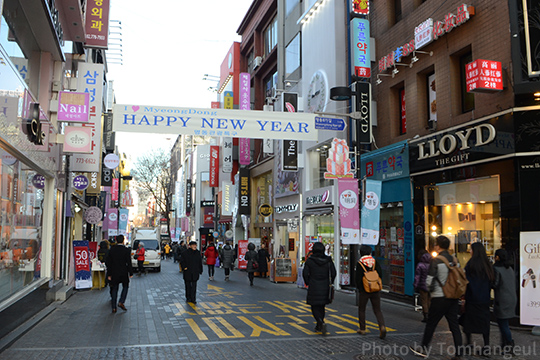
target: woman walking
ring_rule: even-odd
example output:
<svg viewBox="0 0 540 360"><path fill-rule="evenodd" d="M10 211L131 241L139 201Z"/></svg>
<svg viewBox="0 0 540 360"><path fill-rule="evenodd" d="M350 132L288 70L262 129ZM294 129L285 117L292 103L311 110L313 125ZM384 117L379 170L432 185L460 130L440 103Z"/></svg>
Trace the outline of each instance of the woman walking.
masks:
<svg viewBox="0 0 540 360"><path fill-rule="evenodd" d="M306 261L304 267L302 275L305 283L308 287L306 303L311 305L312 314L316 321L315 332L321 332L324 336L327 332L324 321L325 313L325 306L330 303L329 292L330 287L334 282L336 275L336 270L331 257L324 254L325 248L321 242L318 242L313 245L312 254Z"/></svg>
<svg viewBox="0 0 540 360"><path fill-rule="evenodd" d="M465 267L466 276L469 282L465 296L465 310L463 322L463 327L466 338L466 346L472 345L471 338L472 334L483 334L484 346L482 352L485 356L490 354L489 344L490 328L490 296L491 286L494 280L494 273L493 268L487 256L484 246L479 242L471 244L471 258Z"/></svg>
<svg viewBox="0 0 540 360"><path fill-rule="evenodd" d="M260 277L265 278L266 278L268 270L268 268L267 264L270 259L270 256L265 247L265 242L261 243L261 247L258 252L258 261L259 267L258 271L260 275Z"/></svg>
<svg viewBox="0 0 540 360"><path fill-rule="evenodd" d="M141 276L144 270L145 251L144 244L145 243L139 242L137 252L136 251L138 270L138 275L136 276Z"/></svg>
<svg viewBox="0 0 540 360"><path fill-rule="evenodd" d="M509 319L515 317L515 311L517 299L514 270L510 266L507 250L503 249L498 249L495 253L495 258L494 271L495 279L493 284L494 292L494 311L501 335L501 345L505 352L513 352L514 342L509 326Z"/></svg>
<svg viewBox="0 0 540 360"><path fill-rule="evenodd" d="M209 280L214 280L215 267L217 258L218 258L219 254L213 243L211 242L208 246L204 253L204 255L206 258L206 263L208 267L208 270Z"/></svg>
<svg viewBox="0 0 540 360"><path fill-rule="evenodd" d="M258 267L259 265L257 260L258 258L258 254L255 250L255 246L253 243L249 243L248 246L248 250L246 254L245 255L245 259L247 262L247 267L248 277L250 282L250 286L253 286L254 272L258 271Z"/></svg>
<svg viewBox="0 0 540 360"><path fill-rule="evenodd" d="M379 278L382 278L382 271L380 266L371 255L372 251L371 247L367 245L361 245L360 252L361 257L356 266L356 285L359 297L358 310L359 330L356 331L362 335L366 335L366 318L365 314L368 301L370 301L379 326L380 333L379 337L383 340L386 336L386 329L383 315L381 309L381 298L380 291L368 293L364 288L363 279L366 272L375 270L378 274Z"/></svg>
<svg viewBox="0 0 540 360"><path fill-rule="evenodd" d="M417 265L415 272L415 276L413 285L415 290L419 293L419 298L423 313L423 317L422 322L427 322L428 315L429 311L430 297L430 293L426 283L430 262L432 256L424 248L422 251L419 262Z"/></svg>

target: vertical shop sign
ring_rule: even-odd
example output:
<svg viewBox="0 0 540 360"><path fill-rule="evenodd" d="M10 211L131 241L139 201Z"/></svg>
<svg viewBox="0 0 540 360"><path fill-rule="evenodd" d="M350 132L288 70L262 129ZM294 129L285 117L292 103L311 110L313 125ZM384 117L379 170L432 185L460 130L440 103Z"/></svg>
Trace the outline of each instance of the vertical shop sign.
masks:
<svg viewBox="0 0 540 360"><path fill-rule="evenodd" d="M248 240L239 240L238 243L238 268L241 269L246 269L247 267L247 262L245 259L245 255L247 252Z"/></svg>
<svg viewBox="0 0 540 360"><path fill-rule="evenodd" d="M342 244L360 244L360 233L359 229L360 227L358 189L358 179L338 178L339 204L339 210L341 229L341 235L340 237Z"/></svg>
<svg viewBox="0 0 540 360"><path fill-rule="evenodd" d="M282 171L298 171L298 140L283 140L282 153Z"/></svg>
<svg viewBox="0 0 540 360"><path fill-rule="evenodd" d="M114 208L112 208L107 211L108 227L108 235L110 236L114 236L118 235L118 209Z"/></svg>
<svg viewBox="0 0 540 360"><path fill-rule="evenodd" d="M222 172L227 173L231 173L233 169L233 139L230 137L226 137L222 138L222 149L223 157Z"/></svg>
<svg viewBox="0 0 540 360"><path fill-rule="evenodd" d="M249 165L250 163L250 139L248 138L240 138L239 141L239 163L242 165Z"/></svg>
<svg viewBox="0 0 540 360"><path fill-rule="evenodd" d="M104 186L108 187L112 186L113 174L113 170L108 168L102 163L101 180L101 185Z"/></svg>
<svg viewBox="0 0 540 360"><path fill-rule="evenodd" d="M538 298L538 289L540 286L536 283L540 280L538 277L540 266L540 232L520 232L520 260L518 277L519 281L520 295L520 318L521 324L536 326L540 326L540 308Z"/></svg>
<svg viewBox="0 0 540 360"><path fill-rule="evenodd" d="M70 163L71 171L80 172L98 172L100 167L102 122L103 82L103 64L79 63L79 77L77 91L89 93L89 122L81 125L92 129L92 138L91 153L87 154L74 154Z"/></svg>
<svg viewBox="0 0 540 360"><path fill-rule="evenodd" d="M192 203L192 188L191 179L187 180L186 181L186 214L188 217L191 213Z"/></svg>
<svg viewBox="0 0 540 360"><path fill-rule="evenodd" d="M366 180L364 192L365 193L361 215L361 243L369 245L377 245L379 241L379 231L380 203L382 182L377 180Z"/></svg>
<svg viewBox="0 0 540 360"><path fill-rule="evenodd" d="M429 18L423 22L416 27L415 28L415 49L418 50L432 42L434 38L433 35L433 18Z"/></svg>
<svg viewBox="0 0 540 360"><path fill-rule="evenodd" d="M127 236L127 229L128 225L129 211L128 209L122 209L124 208L120 209L119 208L118 233L122 235Z"/></svg>
<svg viewBox="0 0 540 360"><path fill-rule="evenodd" d="M225 91L224 94L224 109L233 109L234 107L234 99L233 92L231 91Z"/></svg>
<svg viewBox="0 0 540 360"><path fill-rule="evenodd" d="M351 71L356 77L363 78L371 78L371 74L370 41L369 21L365 19L353 18L351 21L351 53L352 59L351 63L352 67Z"/></svg>
<svg viewBox="0 0 540 360"><path fill-rule="evenodd" d="M76 289L86 289L92 287L92 283L90 267L89 250L89 241L73 241L74 258L75 272L75 285Z"/></svg>
<svg viewBox="0 0 540 360"><path fill-rule="evenodd" d="M119 198L119 179L117 178L113 178L112 181L111 197L113 201L117 201Z"/></svg>
<svg viewBox="0 0 540 360"><path fill-rule="evenodd" d="M251 78L249 73L240 73L240 109L243 110L249 110L251 109L250 98L250 82Z"/></svg>
<svg viewBox="0 0 540 360"><path fill-rule="evenodd" d="M357 119L357 137L360 144L370 144L372 131L371 120L371 83L365 82L355 82L356 90L356 111L360 113L360 119Z"/></svg>
<svg viewBox="0 0 540 360"><path fill-rule="evenodd" d="M103 132L103 139L105 150L105 151L109 153L113 153L115 149L115 133L112 129L113 125L113 115L110 111L105 115L104 119Z"/></svg>
<svg viewBox="0 0 540 360"><path fill-rule="evenodd" d="M212 187L218 187L219 185L219 146L210 146L210 173L209 186Z"/></svg>
<svg viewBox="0 0 540 360"><path fill-rule="evenodd" d="M250 176L249 169L245 168L240 168L239 173L239 190L238 213L240 215L245 215L249 216L251 214L250 203Z"/></svg>
<svg viewBox="0 0 540 360"><path fill-rule="evenodd" d="M108 49L109 20L110 0L88 0L87 3L86 13L85 32L86 33L85 40L85 47Z"/></svg>
<svg viewBox="0 0 540 360"><path fill-rule="evenodd" d="M222 211L222 215L224 216L228 216L232 215L232 208L234 199L233 194L234 194L234 190L233 185L231 181L223 181L222 184L223 198Z"/></svg>

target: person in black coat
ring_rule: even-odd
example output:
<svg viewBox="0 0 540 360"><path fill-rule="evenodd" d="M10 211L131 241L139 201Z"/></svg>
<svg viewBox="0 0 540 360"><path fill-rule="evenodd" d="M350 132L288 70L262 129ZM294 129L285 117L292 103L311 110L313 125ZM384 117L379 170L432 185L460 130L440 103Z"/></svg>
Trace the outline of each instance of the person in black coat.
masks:
<svg viewBox="0 0 540 360"><path fill-rule="evenodd" d="M129 280L133 275L133 271L131 263L131 255L129 250L123 245L124 239L124 235L118 235L116 238L116 243L109 251L105 263L107 267L107 271L110 288L112 310L113 314L117 312L117 306L126 311L127 309L124 304L127 296L129 285ZM120 282L122 285L122 290L119 301L117 302L118 291Z"/></svg>
<svg viewBox="0 0 540 360"><path fill-rule="evenodd" d="M254 277L254 273L258 271L259 264L258 259L258 254L253 243L249 243L248 246L248 250L245 255L245 257L244 257L247 262L247 267L246 269L248 273L248 278L250 282L250 286L253 286Z"/></svg>
<svg viewBox="0 0 540 360"><path fill-rule="evenodd" d="M313 244L312 255L306 260L303 271L303 278L305 283L308 287L307 299L306 300L307 304L311 305L312 314L316 321L315 332L321 332L323 335L327 333L324 321L325 313L325 305L330 303L329 292L330 285L333 285L336 275L336 270L333 262L330 256L325 255L325 246L320 242Z"/></svg>
<svg viewBox="0 0 540 360"><path fill-rule="evenodd" d="M266 278L268 270L268 261L270 261L270 256L268 252L265 247L265 243L261 243L261 247L258 252L258 262L259 266L258 271L260 275L262 278Z"/></svg>
<svg viewBox="0 0 540 360"><path fill-rule="evenodd" d="M197 282L200 276L203 272L203 266L202 257L200 252L197 248L197 241L190 241L189 248L182 253L180 262L182 266L185 285L186 301L196 304L196 298Z"/></svg>

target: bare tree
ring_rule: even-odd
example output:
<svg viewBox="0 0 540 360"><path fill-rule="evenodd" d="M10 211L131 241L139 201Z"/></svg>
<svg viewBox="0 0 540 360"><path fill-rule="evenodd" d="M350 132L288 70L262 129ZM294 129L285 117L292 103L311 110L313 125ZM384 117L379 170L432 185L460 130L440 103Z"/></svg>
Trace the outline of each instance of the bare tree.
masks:
<svg viewBox="0 0 540 360"><path fill-rule="evenodd" d="M155 199L157 207L159 211L159 216L167 219L167 228L169 236L170 234L170 225L169 214L172 208L172 187L170 163L170 155L162 149L156 149L147 154L137 158L134 168L131 172L140 187L139 194L146 194Z"/></svg>

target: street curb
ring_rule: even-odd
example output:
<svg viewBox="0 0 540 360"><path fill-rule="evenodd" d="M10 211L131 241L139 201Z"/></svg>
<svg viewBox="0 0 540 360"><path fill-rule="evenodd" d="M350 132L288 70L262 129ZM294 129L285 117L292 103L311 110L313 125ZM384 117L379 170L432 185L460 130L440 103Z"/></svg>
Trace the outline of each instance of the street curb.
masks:
<svg viewBox="0 0 540 360"><path fill-rule="evenodd" d="M0 353L1 353L8 348L15 342L55 310L59 304L58 302L53 302L45 308L38 313L5 336L0 340Z"/></svg>

